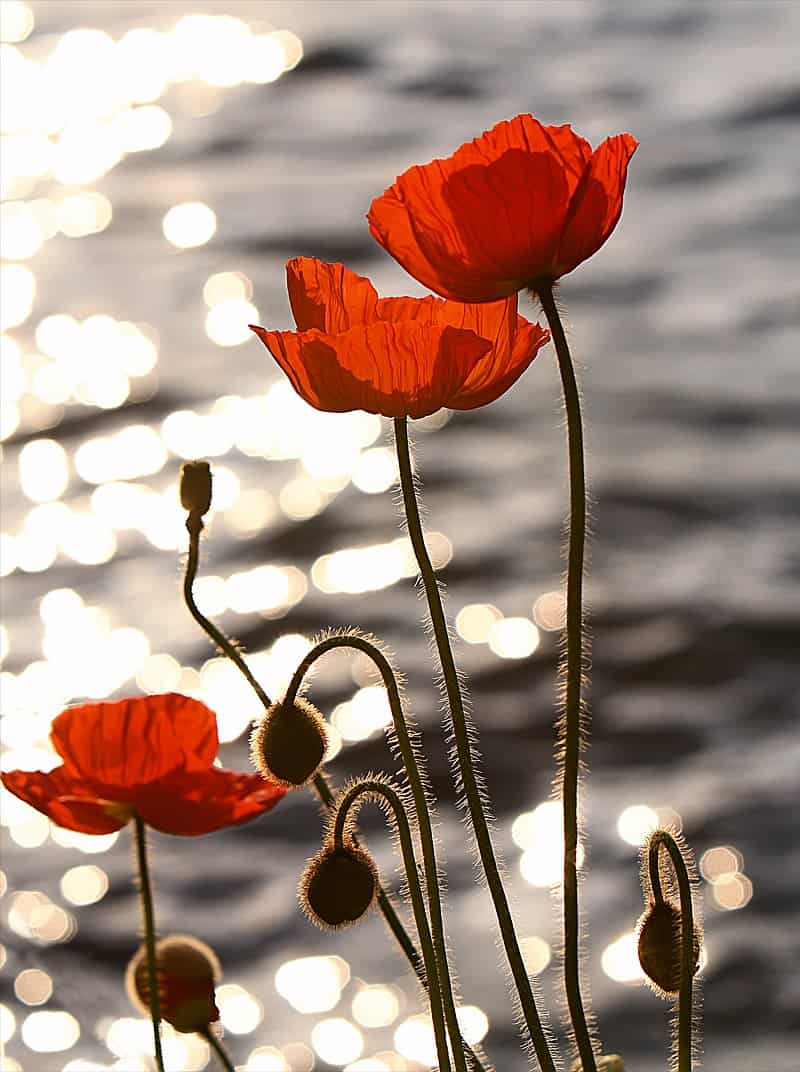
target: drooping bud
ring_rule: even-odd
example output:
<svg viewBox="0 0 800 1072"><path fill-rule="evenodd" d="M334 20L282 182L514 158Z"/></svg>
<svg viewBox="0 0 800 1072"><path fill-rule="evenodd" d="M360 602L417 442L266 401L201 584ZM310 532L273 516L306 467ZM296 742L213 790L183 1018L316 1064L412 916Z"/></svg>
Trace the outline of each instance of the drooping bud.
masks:
<svg viewBox="0 0 800 1072"><path fill-rule="evenodd" d="M595 1059L597 1072L625 1072L623 1060L619 1055L603 1055ZM579 1059L571 1067L570 1072L583 1072L583 1067L582 1063Z"/></svg>
<svg viewBox="0 0 800 1072"><path fill-rule="evenodd" d="M681 912L675 905L663 900L651 903L637 924L638 936L638 956L642 970L657 991L665 995L673 995L679 993L681 977ZM698 971L701 936L699 929L695 926L693 948L693 975Z"/></svg>
<svg viewBox="0 0 800 1072"><path fill-rule="evenodd" d="M250 741L252 761L267 780L274 781L290 789L304 785L315 776L326 752L328 740L327 728L324 718L314 706L302 698L295 698L292 704L273 704L255 726Z"/></svg>
<svg viewBox="0 0 800 1072"><path fill-rule="evenodd" d="M219 961L209 946L190 936L175 935L159 940L156 945L156 960L160 1017L182 1033L200 1032L219 1019L220 1014L215 1002L215 988L221 976ZM126 973L126 988L131 1002L142 1012L149 1015L150 987L146 950L143 945L130 961Z"/></svg>
<svg viewBox="0 0 800 1072"><path fill-rule="evenodd" d="M352 843L336 847L330 843L326 844L317 855L310 860L301 878L298 891L301 908L312 921L323 929L338 929L355 923L369 910L375 900L378 884L377 868L371 856L363 849Z"/></svg>
<svg viewBox="0 0 800 1072"><path fill-rule="evenodd" d="M212 476L209 463L205 461L191 461L185 463L181 469L180 492L180 498L182 506L195 519L201 519L210 509L212 498Z"/></svg>

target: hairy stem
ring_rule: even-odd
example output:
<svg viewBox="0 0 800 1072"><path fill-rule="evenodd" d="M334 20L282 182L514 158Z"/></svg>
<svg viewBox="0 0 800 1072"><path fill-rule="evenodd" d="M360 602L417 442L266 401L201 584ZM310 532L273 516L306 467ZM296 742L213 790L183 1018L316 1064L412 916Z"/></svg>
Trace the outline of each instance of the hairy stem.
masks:
<svg viewBox="0 0 800 1072"><path fill-rule="evenodd" d="M394 418L394 429L404 507L409 535L423 582L446 689L451 724L461 778L478 849L497 917L501 935L528 1032L543 1072L555 1072L555 1065L536 1005L532 987L523 959L494 851L477 781L462 695L452 651L446 619L435 573L425 543L412 471L406 418Z"/></svg>
<svg viewBox="0 0 800 1072"><path fill-rule="evenodd" d="M228 1056L220 1040L213 1031L210 1026L206 1026L200 1033L209 1045L216 1055L222 1068L227 1072L236 1072L234 1065Z"/></svg>
<svg viewBox="0 0 800 1072"><path fill-rule="evenodd" d="M272 700L251 672L241 652L229 638L200 611L194 598L193 588L198 569L200 536L203 526L194 521L191 514L187 524L190 539L183 584L184 599L191 614L203 631L234 664L252 687L265 709L270 708ZM381 883L378 889L378 904L385 921L423 988L428 990L428 980L422 957L399 917L390 897ZM327 811L331 810L335 798L323 773L317 773L312 783L318 798ZM483 1072L482 1065L475 1063L476 1072Z"/></svg>
<svg viewBox="0 0 800 1072"><path fill-rule="evenodd" d="M412 793L420 836L428 897L431 929L438 968L443 1006L457 1072L466 1072L465 1050L469 1050L462 1038L457 1018L448 959L432 823L428 802L416 754L407 726L395 673L383 652L365 637L355 633L328 637L315 646L300 663L290 683L284 703L292 704L303 678L315 661L330 650L344 647L359 650L370 658L381 674L390 707L401 756ZM483 1064L471 1053L472 1068L480 1072Z"/></svg>
<svg viewBox="0 0 800 1072"><path fill-rule="evenodd" d="M446 1035L437 962L420 883L410 824L404 807L399 795L393 787L384 781L376 779L366 779L357 782L343 793L336 809L331 835L335 847L341 849L347 839L348 824L352 822L349 813L351 808L360 806L360 798L366 796L371 798L380 797L388 804L396 825L415 922L419 935L423 958L429 983L428 993L440 1072L450 1072L451 1068Z"/></svg>
<svg viewBox="0 0 800 1072"><path fill-rule="evenodd" d="M577 864L579 809L578 801L580 761L582 747L583 599L584 561L586 534L586 495L583 433L579 392L570 351L551 287L542 287L537 292L547 319L556 351L567 420L570 498L566 622L566 648L565 671L566 685L561 740L563 747L562 792L564 845L563 911L564 973L568 1008L583 1072L596 1072L595 1057L581 993L580 972L580 924Z"/></svg>
<svg viewBox="0 0 800 1072"><path fill-rule="evenodd" d="M135 812L133 817L137 864L148 977L150 1011L153 1030L155 1056L158 1072L164 1072L164 1062L160 1031L160 1008L156 953L156 935L153 899L148 867L145 826L140 816Z"/></svg>

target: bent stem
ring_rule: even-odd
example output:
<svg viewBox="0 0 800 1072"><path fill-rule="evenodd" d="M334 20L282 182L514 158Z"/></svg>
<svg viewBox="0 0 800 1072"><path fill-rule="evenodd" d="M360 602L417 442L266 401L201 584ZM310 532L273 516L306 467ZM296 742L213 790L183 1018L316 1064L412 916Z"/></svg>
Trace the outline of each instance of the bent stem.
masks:
<svg viewBox="0 0 800 1072"><path fill-rule="evenodd" d="M360 807L359 798L366 796L371 799L382 798L390 809L396 826L414 917L420 940L425 968L429 982L428 994L440 1072L450 1072L451 1068L448 1050L436 957L422 893L410 825L406 812L399 795L391 785L379 779L365 779L357 782L344 792L337 806L331 832L331 836L335 849L344 849L349 827L355 820L348 815L354 805Z"/></svg>
<svg viewBox="0 0 800 1072"><path fill-rule="evenodd" d="M246 679L266 710L271 706L272 702L269 696L253 675L240 651L230 639L200 611L194 598L193 588L198 569L200 536L203 529L202 521L190 514L186 524L190 539L183 584L184 599L189 610L198 625L215 644L233 663ZM428 979L422 957L399 917L393 904L383 885L379 883L377 896L379 907L384 919L423 988L428 991ZM317 796L326 811L331 811L335 798L324 774L317 773L312 783ZM476 1072L483 1072L482 1066L474 1057Z"/></svg>
<svg viewBox="0 0 800 1072"><path fill-rule="evenodd" d="M137 864L148 975L149 1002L153 1031L155 1055L158 1072L164 1072L164 1062L160 1032L160 1009L156 953L156 935L153 900L147 856L145 826L140 816L134 812L133 817Z"/></svg>
<svg viewBox="0 0 800 1072"><path fill-rule="evenodd" d="M447 953L438 871L430 810L415 750L407 727L395 673L383 652L365 637L355 633L328 637L319 643L309 652L298 666L290 683L284 702L289 705L293 703L305 675L317 659L330 650L346 647L358 650L370 657L381 675L389 703L402 761L409 781L415 808L422 849L430 916L430 922L446 1023L451 1042L457 1072L466 1072L465 1050L469 1049L462 1039L457 1017ZM482 1065L475 1055L471 1054L472 1067L480 1071Z"/></svg>
<svg viewBox="0 0 800 1072"><path fill-rule="evenodd" d="M503 942L529 1035L543 1072L555 1072L555 1065L536 1005L532 987L522 956L508 902L495 856L478 785L463 700L437 580L425 543L412 471L406 418L394 418L394 428L403 500L408 531L422 579L444 679L459 770L480 857L494 906Z"/></svg>
<svg viewBox="0 0 800 1072"><path fill-rule="evenodd" d="M217 1056L218 1060L225 1072L236 1072L234 1065L228 1056L220 1040L208 1024L200 1033Z"/></svg>
<svg viewBox="0 0 800 1072"><path fill-rule="evenodd" d="M681 919L681 959L680 986L678 1002L678 1072L692 1072L693 984L695 968L695 928L690 876L686 862L677 841L666 830L658 830L651 837L648 853L648 870L652 894L657 904L664 902L660 871L660 854L662 849L666 850L672 863L678 885Z"/></svg>
<svg viewBox="0 0 800 1072"><path fill-rule="evenodd" d="M595 1057L581 994L580 973L580 919L578 899L577 849L579 808L578 801L583 707L581 695L583 667L583 589L586 530L586 496L583 434L579 392L570 352L551 286L542 286L537 292L549 326L556 351L567 419L570 499L566 620L566 657L561 669L566 679L563 719L560 724L560 742L563 748L562 790L564 845L563 906L564 975L568 1008L583 1072L596 1072Z"/></svg>

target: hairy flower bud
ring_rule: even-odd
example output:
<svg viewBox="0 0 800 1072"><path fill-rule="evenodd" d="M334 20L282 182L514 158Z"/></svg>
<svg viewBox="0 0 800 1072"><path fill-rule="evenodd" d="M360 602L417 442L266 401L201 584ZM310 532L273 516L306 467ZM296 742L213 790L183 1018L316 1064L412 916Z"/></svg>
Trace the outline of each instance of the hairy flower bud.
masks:
<svg viewBox="0 0 800 1072"><path fill-rule="evenodd" d="M192 461L184 463L181 470L180 491L180 498L182 506L188 513L196 518L200 518L206 514L210 508L212 497L212 476L209 464L205 461Z"/></svg>
<svg viewBox="0 0 800 1072"><path fill-rule="evenodd" d="M681 968L681 914L678 908L665 900L650 904L638 922L638 958L643 971L656 990L665 995L677 994L680 990ZM701 934L699 928L695 927L693 957L693 974L698 971Z"/></svg>
<svg viewBox="0 0 800 1072"><path fill-rule="evenodd" d="M623 1061L619 1055L604 1055L596 1058L596 1064L597 1072L625 1072ZM583 1068L581 1061L579 1060L572 1065L570 1072L582 1072Z"/></svg>
<svg viewBox="0 0 800 1072"><path fill-rule="evenodd" d="M306 700L297 697L291 705L273 704L255 726L251 736L251 757L254 764L267 780L276 782L290 789L304 785L315 776L324 757L328 739L326 724L320 712Z"/></svg>
<svg viewBox="0 0 800 1072"><path fill-rule="evenodd" d="M220 1015L215 1002L215 987L221 975L219 961L209 946L189 936L175 935L159 940L156 945L156 959L158 990L161 1017L181 1033L201 1032L210 1024L217 1021ZM146 950L143 945L130 961L126 973L126 987L130 1000L142 1013L149 1014L150 988Z"/></svg>
<svg viewBox="0 0 800 1072"><path fill-rule="evenodd" d="M377 893L378 877L375 863L366 851L352 843L337 848L329 842L309 862L300 880L298 895L302 909L311 920L323 929L335 929L347 926L359 920L372 906Z"/></svg>

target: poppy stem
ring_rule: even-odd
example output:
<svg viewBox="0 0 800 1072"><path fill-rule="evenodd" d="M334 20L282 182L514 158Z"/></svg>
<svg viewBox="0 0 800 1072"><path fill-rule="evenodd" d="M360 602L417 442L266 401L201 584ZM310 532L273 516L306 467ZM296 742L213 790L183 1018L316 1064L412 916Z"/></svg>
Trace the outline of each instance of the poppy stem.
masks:
<svg viewBox="0 0 800 1072"><path fill-rule="evenodd" d="M198 609L193 593L199 562L199 543L203 526L190 516L186 522L190 540L183 585L184 599L191 614L200 627L240 671L251 686L266 710L272 705L272 701L250 670L240 650ZM381 883L378 888L378 904L385 921L422 986L427 990L428 984L422 957L404 926L391 900ZM318 798L328 812L333 808L334 797L324 773L317 773L312 783ZM467 1048L475 1072L484 1072L483 1067L476 1055Z"/></svg>
<svg viewBox="0 0 800 1072"><path fill-rule="evenodd" d="M542 286L537 292L549 326L556 351L567 419L570 501L566 617L566 654L560 669L566 680L563 714L559 728L560 745L563 749L562 788L564 842L563 907L564 972L567 1001L574 1034L583 1072L596 1072L595 1058L580 988L580 925L577 863L580 757L582 749L582 718L585 714L581 694L583 668L583 605L584 553L586 537L586 495L583 435L579 390L569 348L551 286Z"/></svg>
<svg viewBox="0 0 800 1072"><path fill-rule="evenodd" d="M657 830L652 834L648 843L647 865L652 895L657 904L664 901L661 883L660 862L662 850L666 850L672 864L679 892L681 923L681 955L680 986L678 998L677 1072L692 1072L694 977L696 968L695 927L690 871L680 846L673 836L666 830Z"/></svg>
<svg viewBox="0 0 800 1072"><path fill-rule="evenodd" d="M477 778L470 739L477 740L474 728L469 729L441 597L435 572L425 544L411 463L407 423L407 418L394 418L394 429L407 527L422 579L444 679L460 776L471 819L479 853L493 902L503 942L527 1028L541 1068L545 1072L555 1072L555 1065L537 1008L532 987L519 946L510 909L492 844Z"/></svg>
<svg viewBox="0 0 800 1072"><path fill-rule="evenodd" d="M358 781L344 791L337 803L330 832L330 836L335 848L341 849L348 838L348 826L355 820L348 817L352 807L360 807L359 798L382 798L390 809L397 831L415 922L419 936L428 983L428 995L440 1072L452 1072L446 1034L437 961L422 892L410 825L407 814L399 793L386 781L373 778ZM457 1044L454 1049L459 1049L460 1032L456 1037Z"/></svg>
<svg viewBox="0 0 800 1072"><path fill-rule="evenodd" d="M329 651L339 648L352 648L360 651L370 658L381 675L389 703L401 758L412 793L422 849L432 934L439 974L443 1007L457 1072L466 1072L465 1051L470 1049L462 1039L457 1017L447 953L438 870L429 804L415 747L408 729L395 673L385 654L377 646L364 636L355 632L329 637L319 643L309 652L298 666L290 683L284 702L289 705L293 703L305 675L317 659ZM480 1072L482 1065L474 1054L470 1054L473 1068Z"/></svg>
<svg viewBox="0 0 800 1072"><path fill-rule="evenodd" d="M137 863L148 975L149 1001L154 1040L155 1056L158 1072L164 1072L164 1062L160 1032L160 1008L156 953L156 935L153 899L148 867L145 826L140 816L134 812L133 816Z"/></svg>
<svg viewBox="0 0 800 1072"><path fill-rule="evenodd" d="M227 1072L235 1072L235 1068L232 1062L228 1056L220 1040L208 1024L200 1033L209 1045L216 1055L222 1068Z"/></svg>

